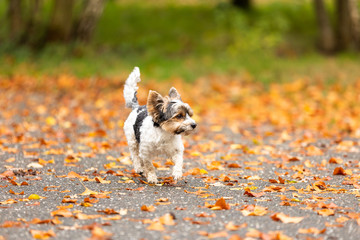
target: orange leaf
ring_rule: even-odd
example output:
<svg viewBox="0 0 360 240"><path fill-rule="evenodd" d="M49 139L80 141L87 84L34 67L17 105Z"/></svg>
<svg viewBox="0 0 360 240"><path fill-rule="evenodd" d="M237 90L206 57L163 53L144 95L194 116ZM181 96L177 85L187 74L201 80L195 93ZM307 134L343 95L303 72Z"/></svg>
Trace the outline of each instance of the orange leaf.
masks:
<svg viewBox="0 0 360 240"><path fill-rule="evenodd" d="M17 203L17 201L13 199L10 199L0 202L0 206L2 204L10 204Z"/></svg>
<svg viewBox="0 0 360 240"><path fill-rule="evenodd" d="M336 167L333 172L333 175L347 175L345 171L342 167Z"/></svg>
<svg viewBox="0 0 360 240"><path fill-rule="evenodd" d="M249 190L245 190L244 195L246 195L252 197L261 197L265 195L265 194L264 192L260 192L258 193L252 192Z"/></svg>
<svg viewBox="0 0 360 240"><path fill-rule="evenodd" d="M225 227L226 229L232 231L236 231L240 229L240 228L244 228L247 227L247 223L244 223L240 225L236 225L232 222L230 222L226 224Z"/></svg>
<svg viewBox="0 0 360 240"><path fill-rule="evenodd" d="M95 177L96 182L104 184L108 184L112 182L109 180L104 180L103 178L99 177Z"/></svg>
<svg viewBox="0 0 360 240"><path fill-rule="evenodd" d="M317 210L317 212L319 215L326 216L330 216L335 214L334 210L330 209L320 209L322 210Z"/></svg>
<svg viewBox="0 0 360 240"><path fill-rule="evenodd" d="M10 188L9 193L16 195L24 195L24 191L20 192L21 193L16 193L11 189Z"/></svg>
<svg viewBox="0 0 360 240"><path fill-rule="evenodd" d="M224 198L221 198L217 200L215 204L211 209L214 210L229 210L230 208L230 207L226 202Z"/></svg>
<svg viewBox="0 0 360 240"><path fill-rule="evenodd" d="M271 216L271 218L275 221L280 221L284 223L297 223L301 222L304 218L305 217L291 217L282 213L276 213Z"/></svg>
<svg viewBox="0 0 360 240"><path fill-rule="evenodd" d="M114 234L106 232L101 228L97 226L95 226L91 231L92 237L89 239L93 239L96 240L94 239L101 240L99 239L103 240L110 239L110 237Z"/></svg>
<svg viewBox="0 0 360 240"><path fill-rule="evenodd" d="M38 239L47 239L51 237L55 237L56 236L54 232L53 231L53 230L46 231L36 230L32 230L31 228L30 233L32 234L33 238Z"/></svg>
<svg viewBox="0 0 360 240"><path fill-rule="evenodd" d="M51 211L51 216L55 216L66 217L70 217L74 215L68 210L66 209L59 209L57 210L56 210L52 212Z"/></svg>
<svg viewBox="0 0 360 240"><path fill-rule="evenodd" d="M151 212L155 211L155 207L151 205L150 206L142 205L141 208L142 211L146 211Z"/></svg>
<svg viewBox="0 0 360 240"><path fill-rule="evenodd" d="M210 239L224 237L226 238L228 235L229 234L225 231L219 231L221 232L212 233L208 234L208 238Z"/></svg>
<svg viewBox="0 0 360 240"><path fill-rule="evenodd" d="M339 158L332 157L329 159L329 163L334 164L340 164L344 161L343 160Z"/></svg>
<svg viewBox="0 0 360 240"><path fill-rule="evenodd" d="M267 214L268 213L267 208L268 207L256 206L251 205L246 208L242 210L241 211L244 216L262 216Z"/></svg>
<svg viewBox="0 0 360 240"><path fill-rule="evenodd" d="M319 155L323 155L323 151L317 147L312 145L306 148L307 154L307 155L312 156Z"/></svg>
<svg viewBox="0 0 360 240"><path fill-rule="evenodd" d="M160 223L166 225L174 225L176 224L174 220L174 215L168 213L163 216L159 218Z"/></svg>
<svg viewBox="0 0 360 240"><path fill-rule="evenodd" d="M78 195L86 195L99 194L98 192L94 191L91 190L86 187L85 186L85 191L82 193Z"/></svg>
<svg viewBox="0 0 360 240"><path fill-rule="evenodd" d="M76 203L77 201L77 199L63 198L62 201L62 203Z"/></svg>
<svg viewBox="0 0 360 240"><path fill-rule="evenodd" d="M326 232L326 228L325 228L321 230L318 229L314 227L312 227L308 229L304 229L300 228L298 231L299 233L308 234L322 234Z"/></svg>
<svg viewBox="0 0 360 240"><path fill-rule="evenodd" d="M118 214L120 213L116 211L113 209L107 208L104 210L98 210L98 212L102 212L109 215L112 214Z"/></svg>
<svg viewBox="0 0 360 240"><path fill-rule="evenodd" d="M79 179L83 178L84 178L84 177L73 171L72 171L68 173L67 178L81 178Z"/></svg>
<svg viewBox="0 0 360 240"><path fill-rule="evenodd" d="M230 163L232 164L228 164L227 167L230 168L241 168L241 166L239 164L235 163Z"/></svg>
<svg viewBox="0 0 360 240"><path fill-rule="evenodd" d="M162 223L158 222L154 222L146 228L147 230L160 231L164 231L165 229Z"/></svg>
<svg viewBox="0 0 360 240"><path fill-rule="evenodd" d="M242 240L242 238L238 235L234 235L230 236L231 237L227 240Z"/></svg>

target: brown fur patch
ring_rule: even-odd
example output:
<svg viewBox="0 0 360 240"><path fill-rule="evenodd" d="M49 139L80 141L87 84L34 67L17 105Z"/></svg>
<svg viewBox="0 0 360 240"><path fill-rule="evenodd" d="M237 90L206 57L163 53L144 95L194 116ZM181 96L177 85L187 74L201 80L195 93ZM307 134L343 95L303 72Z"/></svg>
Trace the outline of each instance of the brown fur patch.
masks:
<svg viewBox="0 0 360 240"><path fill-rule="evenodd" d="M149 114L153 119L154 122L160 125L161 128L166 131L174 134L178 134L189 131L189 124L185 123L186 115L192 116L193 112L189 105L185 103L181 102L180 98L180 96L177 92L175 88L171 88L168 96L163 97L155 91L150 90L148 97L147 104L147 109ZM172 109L173 104L177 104L181 105L176 109L176 113L173 108ZM180 100L179 102L174 100Z"/></svg>

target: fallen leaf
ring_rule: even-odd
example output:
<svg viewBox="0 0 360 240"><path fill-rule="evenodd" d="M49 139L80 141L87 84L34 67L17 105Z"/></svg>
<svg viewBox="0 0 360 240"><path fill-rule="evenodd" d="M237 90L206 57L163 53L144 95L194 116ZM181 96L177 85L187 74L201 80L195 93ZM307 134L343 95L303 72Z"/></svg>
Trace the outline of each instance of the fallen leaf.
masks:
<svg viewBox="0 0 360 240"><path fill-rule="evenodd" d="M89 240L105 240L110 239L113 234L111 233L109 233L105 231L101 228L97 226L95 226L91 231L92 236L91 237Z"/></svg>
<svg viewBox="0 0 360 240"><path fill-rule="evenodd" d="M113 209L107 208L104 210L99 210L96 212L101 212L109 215L112 214L119 214L119 212L118 212Z"/></svg>
<svg viewBox="0 0 360 240"><path fill-rule="evenodd" d="M232 231L236 231L240 229L240 228L244 228L247 227L247 223L244 223L240 225L236 225L232 222L230 222L226 224L225 227L226 229Z"/></svg>
<svg viewBox="0 0 360 240"><path fill-rule="evenodd" d="M30 229L30 232L33 238L38 239L47 239L51 237L55 237L56 235L53 231L53 230L44 231L38 230L36 230Z"/></svg>
<svg viewBox="0 0 360 240"><path fill-rule="evenodd" d="M235 163L230 163L232 164L228 164L227 167L230 168L241 168L241 166L239 164Z"/></svg>
<svg viewBox="0 0 360 240"><path fill-rule="evenodd" d="M29 195L28 199L31 200L36 200L45 198L46 197L42 197L36 194L32 194L30 195Z"/></svg>
<svg viewBox="0 0 360 240"><path fill-rule="evenodd" d="M262 216L267 214L268 213L267 209L268 209L267 207L257 206L259 205L253 206L255 205L250 205L245 208L246 209L240 210L244 216Z"/></svg>
<svg viewBox="0 0 360 240"><path fill-rule="evenodd" d="M24 195L24 191L20 192L21 193L16 193L11 189L10 188L9 193L16 195Z"/></svg>
<svg viewBox="0 0 360 240"><path fill-rule="evenodd" d="M346 175L345 170L341 167L336 167L333 172L333 175Z"/></svg>
<svg viewBox="0 0 360 240"><path fill-rule="evenodd" d="M286 215L283 213L276 213L272 215L271 214L271 219L273 219L275 221L280 221L284 223L297 223L301 222L304 218L305 217L291 217L287 215Z"/></svg>
<svg viewBox="0 0 360 240"><path fill-rule="evenodd" d="M51 216L55 216L66 217L70 217L74 215L68 210L66 209L59 209L57 210L56 210L52 212L51 211Z"/></svg>
<svg viewBox="0 0 360 240"><path fill-rule="evenodd" d="M78 195L93 195L100 194L98 192L94 191L91 190L86 187L85 186L85 191L82 193Z"/></svg>
<svg viewBox="0 0 360 240"><path fill-rule="evenodd" d="M17 203L17 201L13 199L10 199L0 202L0 204L10 204Z"/></svg>
<svg viewBox="0 0 360 240"><path fill-rule="evenodd" d="M217 238L226 237L224 238L228 237L228 233L225 231L219 231L221 232L210 233L208 234L208 238L210 239Z"/></svg>
<svg viewBox="0 0 360 240"><path fill-rule="evenodd" d="M306 229L301 228L297 231L300 233L307 234L322 234L326 232L326 228L325 228L321 230L318 229L314 227L310 227L312 228Z"/></svg>
<svg viewBox="0 0 360 240"><path fill-rule="evenodd" d="M331 216L335 214L334 210L330 209L320 209L322 210L317 210L317 212L319 215L326 216Z"/></svg>
<svg viewBox="0 0 360 240"><path fill-rule="evenodd" d="M142 205L141 208L142 211L152 212L155 211L155 207L151 205L150 206Z"/></svg>
<svg viewBox="0 0 360 240"><path fill-rule="evenodd" d="M249 188L245 188L244 196L245 195L251 197L261 197L265 195L265 194L264 192L254 193L256 192L251 192Z"/></svg>
<svg viewBox="0 0 360 240"><path fill-rule="evenodd" d="M174 220L174 215L169 213L166 214L159 218L160 223L164 225L174 225L176 224Z"/></svg>
<svg viewBox="0 0 360 240"><path fill-rule="evenodd" d="M146 228L147 230L160 231L164 231L165 229L162 223L158 222L154 222L152 223Z"/></svg>
<svg viewBox="0 0 360 240"><path fill-rule="evenodd" d="M344 161L343 160L339 158L332 157L329 159L329 163L334 164L340 164Z"/></svg>
<svg viewBox="0 0 360 240"><path fill-rule="evenodd" d="M225 199L223 198L221 198L217 200L214 206L211 207L211 210L228 210L230 209L230 205L226 203Z"/></svg>

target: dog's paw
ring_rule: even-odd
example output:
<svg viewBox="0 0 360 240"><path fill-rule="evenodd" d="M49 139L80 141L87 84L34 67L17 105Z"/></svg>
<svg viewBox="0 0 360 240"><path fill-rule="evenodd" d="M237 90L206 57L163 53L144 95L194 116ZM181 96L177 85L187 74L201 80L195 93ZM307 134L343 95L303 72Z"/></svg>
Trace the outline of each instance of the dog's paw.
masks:
<svg viewBox="0 0 360 240"><path fill-rule="evenodd" d="M147 179L149 183L152 183L156 184L158 182L156 174L153 172L149 172L147 175Z"/></svg>
<svg viewBox="0 0 360 240"><path fill-rule="evenodd" d="M175 172L174 170L172 175L175 181L179 180L182 176L182 171L175 170Z"/></svg>
<svg viewBox="0 0 360 240"><path fill-rule="evenodd" d="M140 167L136 166L134 166L134 171L137 173L142 174L144 172L141 166Z"/></svg>

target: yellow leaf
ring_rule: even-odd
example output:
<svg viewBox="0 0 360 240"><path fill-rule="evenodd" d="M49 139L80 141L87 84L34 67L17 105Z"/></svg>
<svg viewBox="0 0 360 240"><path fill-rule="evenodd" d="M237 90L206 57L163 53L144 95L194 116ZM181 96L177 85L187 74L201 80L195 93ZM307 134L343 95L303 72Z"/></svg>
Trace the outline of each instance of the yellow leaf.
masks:
<svg viewBox="0 0 360 240"><path fill-rule="evenodd" d="M91 190L86 187L84 188L86 188L84 192L78 195L87 195L96 194L100 194L98 192L94 191Z"/></svg>
<svg viewBox="0 0 360 240"><path fill-rule="evenodd" d="M46 124L50 126L54 126L56 123L56 119L54 117L50 116L48 117L47 117L45 121L46 121Z"/></svg>
<svg viewBox="0 0 360 240"><path fill-rule="evenodd" d="M36 200L40 199L40 196L36 194L32 194L27 198L31 200Z"/></svg>

